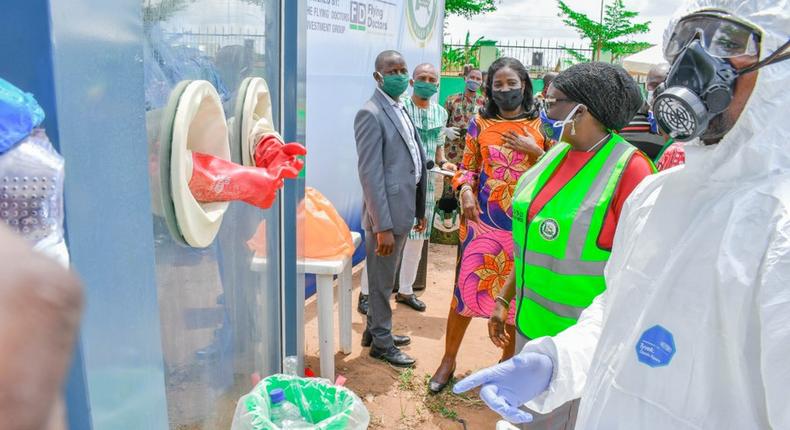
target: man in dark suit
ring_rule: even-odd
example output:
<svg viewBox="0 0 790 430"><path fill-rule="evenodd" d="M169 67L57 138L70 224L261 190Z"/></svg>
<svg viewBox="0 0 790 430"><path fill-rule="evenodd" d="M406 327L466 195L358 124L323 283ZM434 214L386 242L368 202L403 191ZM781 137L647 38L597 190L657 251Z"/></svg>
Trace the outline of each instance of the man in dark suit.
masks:
<svg viewBox="0 0 790 430"><path fill-rule="evenodd" d="M385 51L377 56L373 77L378 85L373 95L356 115L354 126L358 157L358 170L364 198L362 223L366 234L367 267L369 289L367 323L362 342L363 346L371 346L370 355L401 367L412 367L415 360L397 348L410 343L410 337L392 335L392 313L389 300L393 290L403 248L411 228L421 232L425 226L425 195L428 178L425 154L415 127L399 99L409 85L409 73L404 57L396 51Z"/></svg>

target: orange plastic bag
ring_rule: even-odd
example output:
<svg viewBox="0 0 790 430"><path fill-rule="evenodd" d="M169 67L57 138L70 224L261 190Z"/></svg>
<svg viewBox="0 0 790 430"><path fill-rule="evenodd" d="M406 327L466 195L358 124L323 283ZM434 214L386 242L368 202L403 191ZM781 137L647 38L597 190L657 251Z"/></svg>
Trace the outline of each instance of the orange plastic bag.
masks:
<svg viewBox="0 0 790 430"><path fill-rule="evenodd" d="M354 248L350 230L345 222L328 199L317 190L311 187L305 187L305 197L298 209L297 215L303 224L305 234L303 253L305 258L324 259L343 259L351 256L354 252Z"/></svg>

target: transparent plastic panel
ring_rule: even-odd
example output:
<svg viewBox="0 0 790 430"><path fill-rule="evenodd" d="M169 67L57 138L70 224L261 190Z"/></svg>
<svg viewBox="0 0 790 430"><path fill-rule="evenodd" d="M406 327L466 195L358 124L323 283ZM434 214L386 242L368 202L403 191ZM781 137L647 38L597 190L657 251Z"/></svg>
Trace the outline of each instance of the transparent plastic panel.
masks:
<svg viewBox="0 0 790 430"><path fill-rule="evenodd" d="M265 78L271 91L275 125L279 123L280 2L265 0L143 0L145 41L144 53L146 118L148 137L154 225L157 287L160 306L168 414L171 429L218 429L230 427L237 400L252 388L251 376L254 372L264 376L280 371L281 319L279 232L279 201L266 212L239 202L231 203L215 241L205 249L190 248L174 240L163 217L159 164L160 130L170 93L180 81L201 79L210 82L218 90L231 131L238 120L239 88L245 78L255 76ZM238 149L232 135L231 152Z"/></svg>

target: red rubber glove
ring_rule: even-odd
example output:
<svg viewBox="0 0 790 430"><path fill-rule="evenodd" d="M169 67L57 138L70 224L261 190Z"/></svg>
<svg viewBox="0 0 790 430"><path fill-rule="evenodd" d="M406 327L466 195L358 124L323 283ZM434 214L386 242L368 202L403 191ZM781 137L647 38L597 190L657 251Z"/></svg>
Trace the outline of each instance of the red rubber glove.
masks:
<svg viewBox="0 0 790 430"><path fill-rule="evenodd" d="M298 156L302 156L306 155L306 148L298 143L291 143L285 144L275 135L270 134L263 137L256 147L254 157L256 166L267 169L279 178L292 179L296 178L303 167L304 163Z"/></svg>
<svg viewBox="0 0 790 430"><path fill-rule="evenodd" d="M193 160L193 170L189 185L190 190L197 201L202 203L232 201L239 200L263 209L269 209L276 198L277 192L283 185L283 180L279 177L273 175L265 169L241 166L232 162L206 154L195 152L192 154Z"/></svg>

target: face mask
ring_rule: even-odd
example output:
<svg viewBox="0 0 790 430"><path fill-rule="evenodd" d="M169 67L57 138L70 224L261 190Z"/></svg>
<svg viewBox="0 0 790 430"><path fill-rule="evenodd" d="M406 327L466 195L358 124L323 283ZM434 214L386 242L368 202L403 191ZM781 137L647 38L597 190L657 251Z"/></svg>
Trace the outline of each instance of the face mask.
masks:
<svg viewBox="0 0 790 430"><path fill-rule="evenodd" d="M409 78L408 74L396 74L394 75L384 75L382 78L381 87L384 92L394 99L398 98L405 92L409 85Z"/></svg>
<svg viewBox="0 0 790 430"><path fill-rule="evenodd" d="M666 88L656 99L653 105L653 111L660 126L669 132L670 136L679 141L687 141L699 136L706 130L711 119L727 109L732 99L734 83L738 75L737 71L724 59L714 57L707 53L698 40L693 40L677 58L668 75L665 84Z"/></svg>
<svg viewBox="0 0 790 430"><path fill-rule="evenodd" d="M654 95L654 90L651 90L647 91L647 99L646 101L649 106L652 106Z"/></svg>
<svg viewBox="0 0 790 430"><path fill-rule="evenodd" d="M493 100L500 109L506 111L512 111L518 108L522 103L524 99L523 91L522 87L507 91L493 91L492 94Z"/></svg>
<svg viewBox="0 0 790 430"><path fill-rule="evenodd" d="M735 81L739 75L752 72L762 67L788 58L779 55L790 42L762 61L746 69L736 70L726 59L711 56L698 40L694 39L683 49L675 60L664 84L659 88L663 89L655 99L652 108L659 127L677 141L688 141L703 135L712 119L726 110L732 101Z"/></svg>
<svg viewBox="0 0 790 430"><path fill-rule="evenodd" d="M438 92L438 85L422 81L414 81L414 95L422 99L429 99Z"/></svg>
<svg viewBox="0 0 790 430"><path fill-rule="evenodd" d="M565 125L571 122L571 119L581 105L582 104L577 104L566 117L564 120L557 120L549 118L545 109L541 109L540 113L540 117L545 134L554 140L558 142L561 140L564 130Z"/></svg>
<svg viewBox="0 0 790 430"><path fill-rule="evenodd" d="M478 82L473 80L467 80L466 83L466 87L467 91L472 92L476 92L480 87L482 82Z"/></svg>

